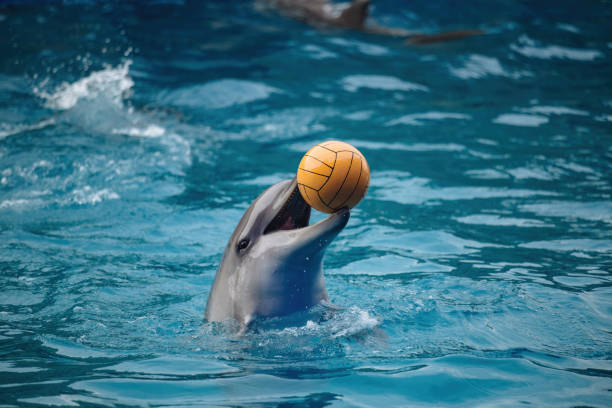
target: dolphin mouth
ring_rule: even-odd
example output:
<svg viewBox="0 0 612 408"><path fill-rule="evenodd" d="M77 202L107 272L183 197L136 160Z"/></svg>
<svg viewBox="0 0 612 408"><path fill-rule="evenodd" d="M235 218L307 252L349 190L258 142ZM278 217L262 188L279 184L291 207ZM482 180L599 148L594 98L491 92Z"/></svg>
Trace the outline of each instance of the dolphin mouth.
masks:
<svg viewBox="0 0 612 408"><path fill-rule="evenodd" d="M291 183L295 187L277 214L268 225L264 231L264 235L277 231L284 230L291 230L303 228L308 226L310 220L311 208L304 200L299 191L296 183Z"/></svg>

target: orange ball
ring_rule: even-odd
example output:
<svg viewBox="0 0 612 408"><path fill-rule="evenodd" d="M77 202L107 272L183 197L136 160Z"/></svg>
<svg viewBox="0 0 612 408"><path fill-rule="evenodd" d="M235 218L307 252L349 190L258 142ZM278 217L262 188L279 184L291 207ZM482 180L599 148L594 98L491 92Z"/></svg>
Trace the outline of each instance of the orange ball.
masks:
<svg viewBox="0 0 612 408"><path fill-rule="evenodd" d="M305 154L300 163L297 174L297 181L300 193L304 199L311 207L326 213L331 213L345 207L352 208L362 200L366 193L369 185L370 173L369 167L363 154L350 144L338 141L327 141L318 144L312 148Z"/></svg>

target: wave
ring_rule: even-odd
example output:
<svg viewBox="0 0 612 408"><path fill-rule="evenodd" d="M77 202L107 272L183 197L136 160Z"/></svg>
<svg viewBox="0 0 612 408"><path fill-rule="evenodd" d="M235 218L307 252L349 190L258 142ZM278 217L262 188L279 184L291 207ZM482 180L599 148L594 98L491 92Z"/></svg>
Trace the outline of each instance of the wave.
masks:
<svg viewBox="0 0 612 408"><path fill-rule="evenodd" d="M252 81L232 79L221 79L201 85L196 85L182 88L169 92L162 98L165 102L176 106L191 107L201 107L211 109L219 109L244 104L255 101L269 98L273 93L283 93L280 89L275 88L262 83Z"/></svg>
<svg viewBox="0 0 612 408"><path fill-rule="evenodd" d="M602 58L604 55L601 51L597 50L571 48L558 45L540 45L535 41L523 34L519 39L517 44L511 44L510 48L514 51L528 58L549 59L557 58L560 59L566 59L578 61L592 61L598 58Z"/></svg>
<svg viewBox="0 0 612 408"><path fill-rule="evenodd" d="M534 76L530 71L509 71L502 66L499 60L495 58L477 54L472 54L465 62L463 66L457 67L449 66L450 73L454 76L461 79L478 79L490 76L498 76L516 79L528 76Z"/></svg>
<svg viewBox="0 0 612 408"><path fill-rule="evenodd" d="M447 112L430 111L430 112L417 113L413 114L406 115L394 120L389 121L384 125L389 126L394 126L400 124L410 125L415 126L420 126L425 124L423 120L442 120L447 119L470 120L471 116L466 114Z"/></svg>
<svg viewBox="0 0 612 408"><path fill-rule="evenodd" d="M340 82L344 89L349 92L354 92L358 91L362 88L390 91L419 91L428 92L429 88L423 85L405 81L392 76L376 75L351 75L343 78Z"/></svg>
<svg viewBox="0 0 612 408"><path fill-rule="evenodd" d="M0 140L10 136L26 132L35 130L39 130L52 125L56 123L53 118L49 118L33 124L20 124L12 125L5 123L0 124Z"/></svg>
<svg viewBox="0 0 612 408"><path fill-rule="evenodd" d="M538 115L522 114L502 114L491 121L496 124L501 124L513 126L528 127L537 127L550 121L547 117Z"/></svg>

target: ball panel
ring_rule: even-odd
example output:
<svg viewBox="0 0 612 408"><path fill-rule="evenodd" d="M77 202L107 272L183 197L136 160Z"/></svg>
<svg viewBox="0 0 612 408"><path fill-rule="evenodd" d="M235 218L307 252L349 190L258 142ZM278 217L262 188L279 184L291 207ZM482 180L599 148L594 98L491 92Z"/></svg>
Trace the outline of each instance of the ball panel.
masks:
<svg viewBox="0 0 612 408"><path fill-rule="evenodd" d="M354 154L349 168L344 181L336 196L329 204L329 206L335 209L339 209L345 206L348 200L356 189L362 172L362 161L360 155Z"/></svg>
<svg viewBox="0 0 612 408"><path fill-rule="evenodd" d="M308 155L305 155L300 163L299 168L303 169L307 171L325 176L329 176L332 172L332 168L328 165L316 158Z"/></svg>
<svg viewBox="0 0 612 408"><path fill-rule="evenodd" d="M302 196L309 205L319 211L332 214L333 210L324 203L322 201L319 196L317 191L307 186L298 183L298 188Z"/></svg>
<svg viewBox="0 0 612 408"><path fill-rule="evenodd" d="M310 172L299 167L297 175L297 179L298 183L309 187L317 191L328 181L328 177L318 174Z"/></svg>
<svg viewBox="0 0 612 408"><path fill-rule="evenodd" d="M336 152L345 151L354 152L358 152L356 148L353 146L347 143L339 141L329 141L327 142L321 143L320 145L325 147L326 148Z"/></svg>
<svg viewBox="0 0 612 408"><path fill-rule="evenodd" d="M331 202L337 197L348 175L349 169L350 169L354 154L351 152L338 152L336 162L332 173L328 180L319 191L319 195L322 200L328 207L332 207Z"/></svg>
<svg viewBox="0 0 612 408"><path fill-rule="evenodd" d="M356 184L355 189L346 202L344 206L351 208L358 204L363 198L367 192L369 185L370 176L370 172L369 167L366 160L362 158L361 163L361 170L359 178Z"/></svg>
<svg viewBox="0 0 612 408"><path fill-rule="evenodd" d="M336 158L336 153L333 151L325 148L319 145L317 145L310 149L306 154L306 155L317 159L331 168L333 168L335 164Z"/></svg>

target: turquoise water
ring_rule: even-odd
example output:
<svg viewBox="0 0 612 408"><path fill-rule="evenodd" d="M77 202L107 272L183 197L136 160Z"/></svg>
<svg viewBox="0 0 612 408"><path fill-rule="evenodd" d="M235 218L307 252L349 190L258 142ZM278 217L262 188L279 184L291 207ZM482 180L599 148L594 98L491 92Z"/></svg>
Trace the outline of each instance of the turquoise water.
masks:
<svg viewBox="0 0 612 408"><path fill-rule="evenodd" d="M313 29L249 2L57 3L0 5L0 406L300 406L603 407L612 406L612 176L612 39L610 6L605 2L489 1L398 2L377 0L371 15L384 25L434 31L478 27L487 34L449 43L410 48L397 39L352 32ZM228 326L208 324L202 320L206 299L225 244L247 205L268 185L293 176L302 155L312 144L329 139L348 140L365 154L372 170L371 190L327 252L324 263L330 301L344 309L336 313L316 310L265 322L240 337Z"/></svg>

